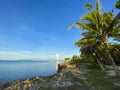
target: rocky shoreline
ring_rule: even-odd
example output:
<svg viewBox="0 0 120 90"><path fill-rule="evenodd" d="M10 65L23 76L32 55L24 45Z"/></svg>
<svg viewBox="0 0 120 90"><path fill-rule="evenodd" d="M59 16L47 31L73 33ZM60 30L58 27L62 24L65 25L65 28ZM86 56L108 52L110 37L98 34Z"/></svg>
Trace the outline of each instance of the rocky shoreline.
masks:
<svg viewBox="0 0 120 90"><path fill-rule="evenodd" d="M105 72L103 72L100 70L96 69L96 70L88 68L87 66L90 66L87 64L83 64L75 65L67 63L63 62L65 63L60 63L58 66L58 73L55 74L50 76L41 76L27 79L23 80L21 80L13 81L1 84L0 85L0 90L120 90L120 78L112 77L110 77L106 76Z"/></svg>
<svg viewBox="0 0 120 90"><path fill-rule="evenodd" d="M44 76L36 77L24 80L19 80L10 82L4 83L0 85L0 90L61 90L61 89L63 90L69 87L70 86L72 86L76 84L81 85L82 85L82 84L75 82L73 84L73 81L74 77L78 77L79 75L79 78L83 79L85 78L83 74L86 70L82 70L82 72L79 67L78 69L75 65L65 64L62 63L58 65L58 73L55 74L50 76L42 77Z"/></svg>

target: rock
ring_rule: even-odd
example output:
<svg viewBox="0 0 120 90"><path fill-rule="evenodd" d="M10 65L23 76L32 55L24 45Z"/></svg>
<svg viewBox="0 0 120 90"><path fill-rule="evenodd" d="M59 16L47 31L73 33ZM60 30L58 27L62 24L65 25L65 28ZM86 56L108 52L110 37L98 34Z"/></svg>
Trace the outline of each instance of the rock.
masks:
<svg viewBox="0 0 120 90"><path fill-rule="evenodd" d="M60 88L59 90L64 89L62 88L66 88L75 84L72 81L72 77L80 77L81 73L81 71L73 65L62 63L63 64L58 64L58 72L60 72L56 74L51 76L41 77L43 76L38 77L30 78L32 79L20 80L11 82L3 84L0 85L0 90L58 90L58 88ZM78 82L77 84L79 84ZM13 89L10 89L11 88Z"/></svg>
<svg viewBox="0 0 120 90"><path fill-rule="evenodd" d="M69 81L67 82L61 82L60 86L63 87L67 87L73 85L73 83Z"/></svg>
<svg viewBox="0 0 120 90"><path fill-rule="evenodd" d="M108 76L116 76L116 74L114 70L108 70L110 71L106 71Z"/></svg>
<svg viewBox="0 0 120 90"><path fill-rule="evenodd" d="M65 64L58 64L58 73L63 69L67 67Z"/></svg>

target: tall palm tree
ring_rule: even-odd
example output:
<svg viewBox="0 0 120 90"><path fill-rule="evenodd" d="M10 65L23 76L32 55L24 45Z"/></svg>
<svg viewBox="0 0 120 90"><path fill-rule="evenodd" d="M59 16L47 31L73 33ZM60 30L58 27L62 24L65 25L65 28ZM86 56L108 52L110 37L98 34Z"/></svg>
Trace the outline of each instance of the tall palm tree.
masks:
<svg viewBox="0 0 120 90"><path fill-rule="evenodd" d="M100 41L103 44L104 48L104 49L106 53L107 58L110 60L115 71L117 76L120 76L120 72L113 59L108 48L108 39L109 37L120 38L120 21L119 23L120 18L119 14L115 17L113 19L113 12L107 12L103 13L101 10L101 6L100 5L99 0L96 0L96 7L94 10L93 8L88 10L90 10L90 12L88 12L80 18L84 21L82 22L78 22L71 25L70 28L73 26L75 26L79 28L81 28L92 35L94 35L96 39L96 41Z"/></svg>

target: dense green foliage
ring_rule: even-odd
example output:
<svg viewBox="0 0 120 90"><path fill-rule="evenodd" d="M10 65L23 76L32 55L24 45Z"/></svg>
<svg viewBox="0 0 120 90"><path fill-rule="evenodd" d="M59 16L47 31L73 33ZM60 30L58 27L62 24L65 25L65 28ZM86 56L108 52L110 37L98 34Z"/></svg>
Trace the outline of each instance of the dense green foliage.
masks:
<svg viewBox="0 0 120 90"><path fill-rule="evenodd" d="M120 44L110 44L109 47L110 53L111 51L112 56L114 59L117 65L118 63L120 66Z"/></svg>
<svg viewBox="0 0 120 90"><path fill-rule="evenodd" d="M118 1L115 5L116 8L120 9L120 0L118 0Z"/></svg>

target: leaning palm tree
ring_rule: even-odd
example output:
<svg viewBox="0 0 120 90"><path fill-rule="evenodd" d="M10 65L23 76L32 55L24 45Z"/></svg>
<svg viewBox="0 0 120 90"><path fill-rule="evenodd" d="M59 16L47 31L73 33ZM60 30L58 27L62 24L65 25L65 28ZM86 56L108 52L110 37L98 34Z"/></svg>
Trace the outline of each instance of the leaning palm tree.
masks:
<svg viewBox="0 0 120 90"><path fill-rule="evenodd" d="M100 65L101 70L105 71L104 65L102 64L102 60L101 55L97 52L100 52L100 42L96 41L95 35L90 36L92 35L88 32L83 32L85 33L81 33L83 34L81 35L85 37L81 39L74 44L79 47L80 47L81 55L92 57L96 56L94 57L96 58L98 65L99 63L99 67Z"/></svg>
<svg viewBox="0 0 120 90"><path fill-rule="evenodd" d="M113 67L115 71L117 76L120 76L120 72L113 59L108 48L108 38L111 37L118 38L116 39L120 38L120 24L119 20L120 20L119 14L115 17L113 19L113 12L107 12L103 13L101 9L101 7L99 3L99 0L96 0L96 7L94 10L93 8L88 10L90 10L90 12L88 12L80 18L84 21L82 22L78 22L71 25L70 28L74 26L79 27L77 28L81 28L92 35L95 35L96 41L98 41L102 43L104 47L104 49L106 53L106 55L109 60L112 64ZM91 5L90 6L91 8Z"/></svg>

